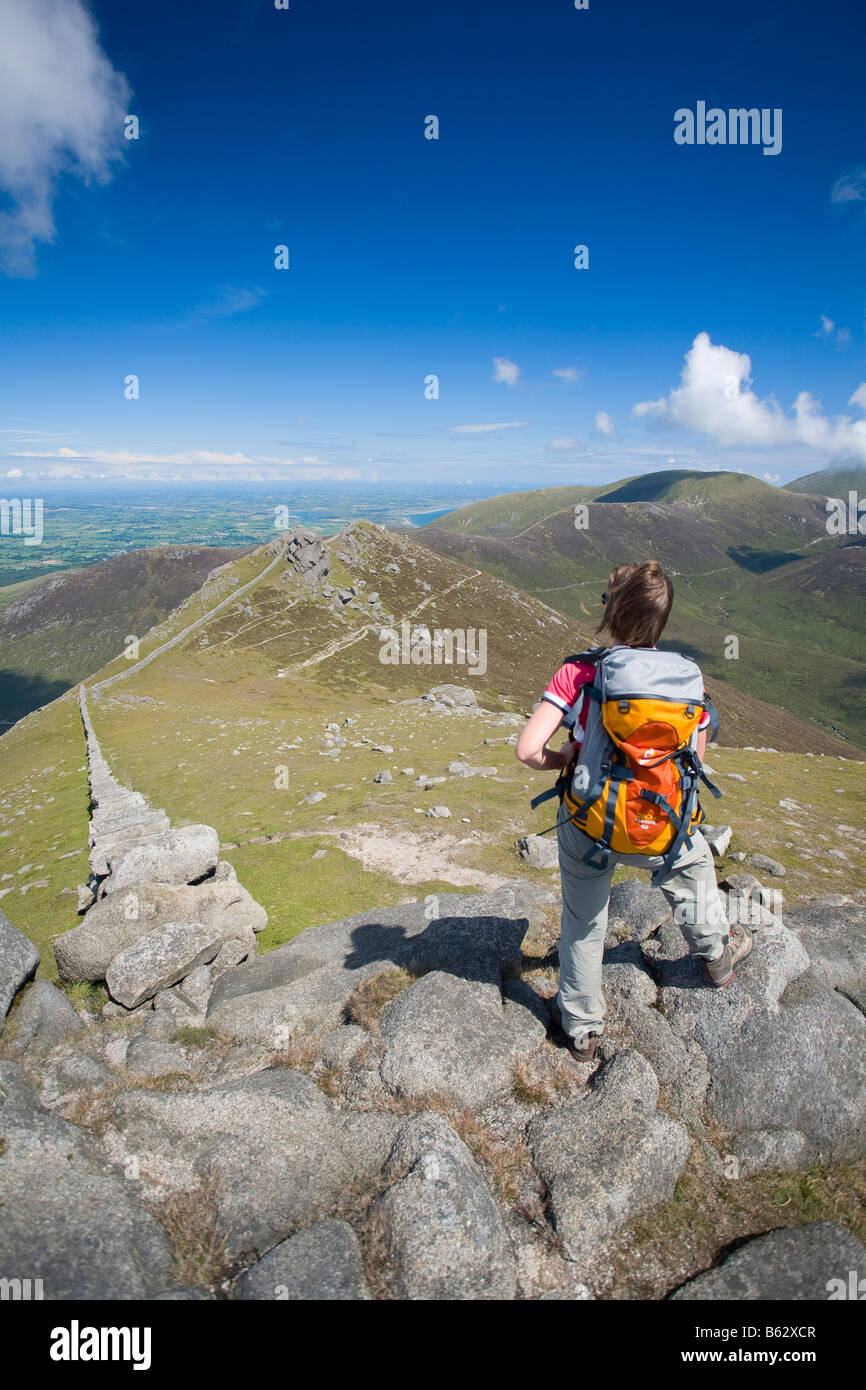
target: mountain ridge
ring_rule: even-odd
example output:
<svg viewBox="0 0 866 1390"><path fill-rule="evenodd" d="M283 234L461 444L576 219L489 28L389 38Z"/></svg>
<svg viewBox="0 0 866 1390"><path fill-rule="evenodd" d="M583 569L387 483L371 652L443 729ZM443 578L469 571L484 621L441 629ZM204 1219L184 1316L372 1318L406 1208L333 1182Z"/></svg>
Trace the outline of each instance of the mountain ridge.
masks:
<svg viewBox="0 0 866 1390"><path fill-rule="evenodd" d="M0 667L3 673L0 721L13 721L87 676L134 633L140 638L201 586L209 572L245 554L247 547L159 546L128 551L79 570L66 570L12 587L24 591L0 607Z"/></svg>
<svg viewBox="0 0 866 1390"><path fill-rule="evenodd" d="M419 530L418 541L435 551L499 576L579 622L600 620L600 597L612 568L624 560L658 558L672 576L677 596L663 642L693 651L709 678L725 680L746 695L784 706L794 715L844 735L855 748L866 742L866 652L861 615L866 595L866 547L858 540L830 535L822 499L783 491L744 474L672 474L637 480L641 490L653 493L653 500L613 500L631 495L631 484L613 485L601 495L549 511L545 492L475 503ZM740 660L727 656L731 636L738 640ZM820 684L813 680L814 667L821 668Z"/></svg>

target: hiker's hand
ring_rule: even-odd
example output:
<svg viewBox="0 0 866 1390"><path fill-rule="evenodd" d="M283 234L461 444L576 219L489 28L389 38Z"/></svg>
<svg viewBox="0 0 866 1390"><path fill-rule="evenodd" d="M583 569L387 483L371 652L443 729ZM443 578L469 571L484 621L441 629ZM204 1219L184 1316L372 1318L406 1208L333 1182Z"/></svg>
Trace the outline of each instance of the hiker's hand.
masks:
<svg viewBox="0 0 866 1390"><path fill-rule="evenodd" d="M562 766L567 766L577 754L579 745L576 741L568 740L561 745L559 751L563 756L564 761Z"/></svg>

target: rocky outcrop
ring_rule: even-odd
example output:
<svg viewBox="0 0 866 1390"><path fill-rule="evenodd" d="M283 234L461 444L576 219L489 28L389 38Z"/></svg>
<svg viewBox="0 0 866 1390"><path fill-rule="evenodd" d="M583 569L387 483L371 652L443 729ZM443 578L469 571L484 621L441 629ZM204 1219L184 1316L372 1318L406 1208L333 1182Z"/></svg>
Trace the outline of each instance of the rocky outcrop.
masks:
<svg viewBox="0 0 866 1390"><path fill-rule="evenodd" d="M140 1205L122 1172L108 1164L99 1143L75 1126L43 1110L24 1078L20 1066L0 1061L0 1130L3 1140L0 1174L3 1196L3 1219L0 1225L0 1278L42 1278L45 1298L54 1300L85 1299L132 1300L151 1297L173 1281L171 1245L164 1227Z"/></svg>
<svg viewBox="0 0 866 1390"><path fill-rule="evenodd" d="M48 980L36 980L24 995L16 1011L14 1037L9 1045L13 1053L36 1052L48 1052L59 1044L76 1038L85 1031L85 1024L69 999Z"/></svg>
<svg viewBox="0 0 866 1390"><path fill-rule="evenodd" d="M862 929L862 909L851 903L834 906L821 902L813 902L787 914L786 923L799 939L809 956L814 974L827 986L842 993L866 1015L866 936Z"/></svg>
<svg viewBox="0 0 866 1390"><path fill-rule="evenodd" d="M608 917L609 932L617 939L645 940L670 918L669 904L660 889L651 887L637 877L631 877L613 885L610 897Z"/></svg>
<svg viewBox="0 0 866 1390"><path fill-rule="evenodd" d="M346 1221L327 1219L313 1225L275 1246L236 1281L234 1298L245 1300L337 1301L367 1301L371 1295L366 1279L359 1241L351 1226Z"/></svg>
<svg viewBox="0 0 866 1390"><path fill-rule="evenodd" d="M467 1146L438 1114L422 1114L403 1123L384 1168L389 1187L376 1204L376 1213L384 1232L389 1273L396 1296L412 1300L493 1300L514 1298L516 1279L515 1255L501 1214Z"/></svg>
<svg viewBox="0 0 866 1390"><path fill-rule="evenodd" d="M195 825L146 836L127 843L105 855L106 875L99 888L102 897L132 889L138 884L162 883L180 885L198 882L213 874L219 860L219 841L215 829L205 825Z"/></svg>
<svg viewBox="0 0 866 1390"><path fill-rule="evenodd" d="M172 923L149 933L114 957L106 974L106 983L112 998L128 1008L133 1008L183 980L200 966L209 964L219 952L221 940L200 923Z"/></svg>
<svg viewBox="0 0 866 1390"><path fill-rule="evenodd" d="M847 1228L835 1222L819 1221L796 1228L779 1229L749 1241L731 1254L717 1267L698 1276L671 1295L673 1301L758 1300L826 1300L833 1294L850 1297L850 1272L866 1269L866 1249Z"/></svg>
<svg viewBox="0 0 866 1390"><path fill-rule="evenodd" d="M761 928L753 957L737 976L736 988L712 992L700 987L700 965L683 956L681 935L673 924L663 927L644 954L658 986L657 1008L682 1044L696 1043L705 1058L710 1080L705 1102L711 1119L734 1138L731 1153L748 1155L750 1165L757 1163L756 1136L777 1135L780 1142L767 1147L766 1166L785 1166L785 1154L794 1154L796 1167L808 1156L812 1161L852 1159L866 1151L866 1018L849 1000L824 982L795 931L778 922ZM861 911L851 930L863 934L865 914Z"/></svg>
<svg viewBox="0 0 866 1390"><path fill-rule="evenodd" d="M370 978L398 967L416 974L439 969L467 981L499 983L504 972L518 970L522 961L521 945L532 918L550 908L551 896L533 885L516 882L482 896L443 895L389 909L362 913L331 925L307 930L272 952L219 978L211 995L207 1015L208 1023L239 1039L276 1046L275 1037L336 1027L343 1019L353 993Z"/></svg>
<svg viewBox="0 0 866 1390"><path fill-rule="evenodd" d="M380 1171L393 1141L398 1122L391 1116L377 1113L349 1114L337 1108L312 1080L289 1068L276 1068L206 1089L174 1094L129 1089L114 1101L104 1138L109 1157L125 1168L133 1158L147 1188L153 1195L195 1191L209 1177L218 1233L229 1257L266 1251L293 1231L336 1207L345 1188L358 1180L371 1180Z"/></svg>
<svg viewBox="0 0 866 1390"><path fill-rule="evenodd" d="M471 714L480 712L475 691L470 688L450 683L445 683L433 687L421 697L421 703L436 713Z"/></svg>
<svg viewBox="0 0 866 1390"><path fill-rule="evenodd" d="M591 1275L600 1250L624 1222L670 1198L691 1149L686 1129L658 1110L659 1082L649 1063L636 1052L621 1051L602 1067L588 1097L582 1097L535 1120L529 1130L535 1164L547 1187L556 1230L583 1277Z"/></svg>
<svg viewBox="0 0 866 1390"><path fill-rule="evenodd" d="M299 525L287 532L285 539L286 558L290 567L309 584L327 575L330 567L330 555L323 541L315 532Z"/></svg>
<svg viewBox="0 0 866 1390"><path fill-rule="evenodd" d="M62 980L104 980L113 957L147 934L174 921L196 921L204 925L223 942L233 941L244 947L243 956L256 954L255 934L263 930L267 923L267 914L238 882L233 867L222 861L211 876L196 884L176 886L164 883L142 882L122 893L104 896L91 907L80 925L58 936L54 943L55 955Z"/></svg>
<svg viewBox="0 0 866 1390"><path fill-rule="evenodd" d="M516 846L521 858L535 868L543 869L558 869L559 863L558 845L556 839L535 834L517 839Z"/></svg>
<svg viewBox="0 0 866 1390"><path fill-rule="evenodd" d="M379 1071L384 1082L399 1095L419 1099L431 1094L444 1095L458 1105L478 1109L511 1087L515 1063L531 1056L542 1044L546 1031L545 1013L533 991L525 991L526 998L509 998L497 984L467 980L442 971L426 974L402 993L384 1012L380 1030L385 1045Z"/></svg>

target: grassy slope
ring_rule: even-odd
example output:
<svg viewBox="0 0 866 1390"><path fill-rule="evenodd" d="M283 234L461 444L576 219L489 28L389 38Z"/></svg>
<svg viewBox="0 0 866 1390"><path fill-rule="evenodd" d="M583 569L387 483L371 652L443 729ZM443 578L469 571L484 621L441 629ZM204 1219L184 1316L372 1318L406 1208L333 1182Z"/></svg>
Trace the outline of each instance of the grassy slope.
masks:
<svg viewBox="0 0 866 1390"><path fill-rule="evenodd" d="M607 491L607 485L596 487L576 485L509 493L459 508L429 525L464 534L477 534L481 533L513 535L545 518L577 504L595 500Z"/></svg>
<svg viewBox="0 0 866 1390"><path fill-rule="evenodd" d="M377 638L369 636L313 666L300 665L334 638L367 627L363 603L341 620L312 600L282 566L241 601L250 612L229 611L133 676L91 700L91 710L104 750L118 776L167 810L175 826L200 820L214 825L240 878L271 915L261 946L269 949L313 924L437 891L454 891L454 871L554 882L555 875L529 869L514 852L515 837L550 824L550 807L531 812L527 800L550 779L522 768L502 740L514 731L492 719L422 714L419 705L399 703L442 679L471 683L460 669L381 665ZM74 886L86 876L87 793L80 722L71 693L23 721L0 741L2 908L43 950L43 974L53 974L52 937L77 922ZM866 867L843 826L863 827L866 778L862 765L829 757L757 754L719 748L711 755L727 797L712 816L736 826L732 849L763 849L789 866L783 885L790 901L824 890L866 890ZM473 576L397 537L368 531L363 557L335 571L384 594L385 581L406 595L408 609L435 597L423 614L456 628L483 610L490 620L489 672L477 681L482 704L520 712L537 693L538 673L553 668L565 648L580 644L581 630L485 575ZM369 867L350 855L338 834L359 825L381 827L364 836L432 855L433 876L417 882L406 878L406 860L372 859ZM400 769L441 777L453 758L498 769L499 780L454 778L423 792ZM218 600L227 585L225 576L148 637L152 648ZM327 723L337 723L350 743L336 759L322 754ZM261 571L268 556L258 551L230 567L241 581ZM451 820L431 820L423 813L435 803L449 806ZM312 790L325 790L327 799L311 807L298 804ZM802 815L778 808L786 796L803 806ZM802 858L816 846L847 854ZM395 780L376 785L374 775L387 766ZM289 788L277 789L278 769L288 768ZM397 577L383 574L390 557L401 567ZM374 753L375 744L389 744L393 753ZM441 598L435 590L460 585Z"/></svg>
<svg viewBox="0 0 866 1390"><path fill-rule="evenodd" d="M847 501L849 490L855 490L861 498L866 496L866 466L860 465L848 468L828 469L802 476L785 485L786 490L802 494L809 494L843 499Z"/></svg>
<svg viewBox="0 0 866 1390"><path fill-rule="evenodd" d="M41 972L53 977L56 971L50 945L51 936L77 924L75 886L87 877L89 798L82 727L75 700L69 694L21 721L0 740L0 786L0 909L37 944L43 958Z"/></svg>

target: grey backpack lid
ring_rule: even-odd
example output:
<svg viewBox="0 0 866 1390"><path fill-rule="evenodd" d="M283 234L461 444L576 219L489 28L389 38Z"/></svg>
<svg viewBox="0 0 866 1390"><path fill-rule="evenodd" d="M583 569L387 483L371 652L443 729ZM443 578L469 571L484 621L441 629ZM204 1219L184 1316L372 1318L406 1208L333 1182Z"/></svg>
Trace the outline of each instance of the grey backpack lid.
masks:
<svg viewBox="0 0 866 1390"><path fill-rule="evenodd" d="M702 704L704 693L703 676L695 660L675 652L653 648L639 648L617 646L610 649L599 664L599 672L602 700L617 698L655 698L686 703Z"/></svg>

